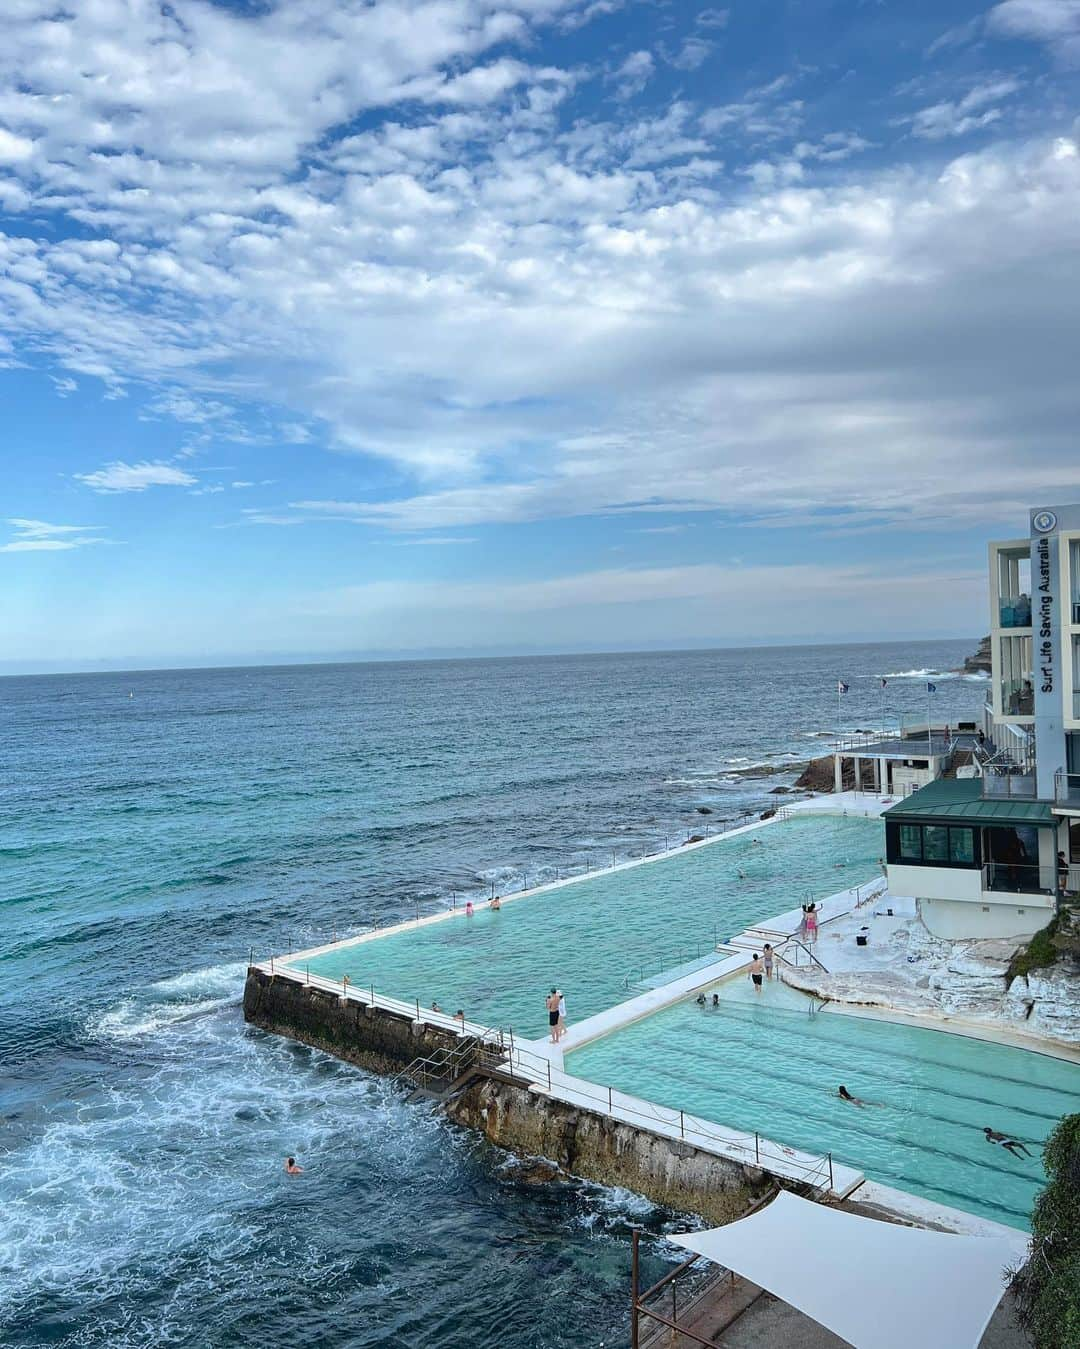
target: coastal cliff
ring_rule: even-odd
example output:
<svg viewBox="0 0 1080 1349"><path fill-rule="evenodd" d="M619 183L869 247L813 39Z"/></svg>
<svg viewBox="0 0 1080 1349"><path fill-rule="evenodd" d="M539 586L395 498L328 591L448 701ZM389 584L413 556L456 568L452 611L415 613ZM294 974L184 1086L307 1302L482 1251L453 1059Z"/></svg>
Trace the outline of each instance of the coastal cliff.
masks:
<svg viewBox="0 0 1080 1349"><path fill-rule="evenodd" d="M966 674L983 674L990 675L992 671L991 639L989 635L981 639L976 652L966 658L961 671Z"/></svg>

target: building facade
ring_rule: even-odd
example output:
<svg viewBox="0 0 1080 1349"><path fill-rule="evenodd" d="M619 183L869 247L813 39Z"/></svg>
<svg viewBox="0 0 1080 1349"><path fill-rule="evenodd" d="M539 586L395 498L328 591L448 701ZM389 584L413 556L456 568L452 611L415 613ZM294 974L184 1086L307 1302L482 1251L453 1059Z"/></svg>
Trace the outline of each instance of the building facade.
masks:
<svg viewBox="0 0 1080 1349"><path fill-rule="evenodd" d="M1030 512L1028 537L989 544L992 670L976 779L936 781L885 811L888 881L894 894L914 895L927 928L941 937L1018 937L1032 935L1080 890L1080 505L1036 508Z"/></svg>

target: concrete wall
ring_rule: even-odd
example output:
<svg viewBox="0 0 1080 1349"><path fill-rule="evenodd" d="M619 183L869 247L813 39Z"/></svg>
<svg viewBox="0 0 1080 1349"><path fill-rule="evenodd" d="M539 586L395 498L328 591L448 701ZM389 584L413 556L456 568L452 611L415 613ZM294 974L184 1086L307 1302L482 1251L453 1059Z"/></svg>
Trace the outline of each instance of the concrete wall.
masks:
<svg viewBox="0 0 1080 1349"><path fill-rule="evenodd" d="M244 994L244 1020L263 1029L301 1041L354 1064L382 1073L396 1072L416 1058L457 1043L460 1037L453 1031L430 1026L380 1008L373 1009L353 1000L249 967Z"/></svg>
<svg viewBox="0 0 1080 1349"><path fill-rule="evenodd" d="M1047 924L1055 911L1053 898L1042 896L1016 896L1011 903L1001 903L1002 894L994 892L993 901L985 905L971 902L921 898L917 901L919 914L928 930L936 937L952 940L971 938L1007 938L1031 936Z"/></svg>
<svg viewBox="0 0 1080 1349"><path fill-rule="evenodd" d="M709 1223L727 1222L744 1213L751 1201L770 1190L772 1182L757 1169L618 1122L606 1116L550 1099L522 1083L477 1079L446 1109L452 1120L477 1129L498 1146L530 1156L548 1158L566 1172L604 1184L622 1186L662 1204L701 1215ZM244 996L244 1020L265 1030L293 1038L365 1068L381 1072L396 1072L415 1058L457 1041L455 1032L420 1025L406 1016L376 1008L252 968L248 973Z"/></svg>
<svg viewBox="0 0 1080 1349"><path fill-rule="evenodd" d="M982 904L982 871L978 868L956 868L925 866L907 866L902 863L888 863L888 880L891 893L924 899L972 902Z"/></svg>
<svg viewBox="0 0 1080 1349"><path fill-rule="evenodd" d="M446 1108L454 1121L478 1129L495 1145L531 1156L546 1157L568 1173L607 1185L621 1186L675 1209L697 1213L709 1223L720 1225L741 1216L752 1201L769 1191L773 1183L759 1170L697 1149L680 1141L660 1137L596 1113L552 1099L523 1085L491 1080L477 1080Z"/></svg>

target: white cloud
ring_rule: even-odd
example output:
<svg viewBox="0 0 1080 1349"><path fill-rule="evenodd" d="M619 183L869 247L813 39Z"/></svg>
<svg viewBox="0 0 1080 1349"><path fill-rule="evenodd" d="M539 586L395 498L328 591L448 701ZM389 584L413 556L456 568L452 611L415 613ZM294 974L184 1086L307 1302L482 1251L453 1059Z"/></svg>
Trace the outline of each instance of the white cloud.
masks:
<svg viewBox="0 0 1080 1349"><path fill-rule="evenodd" d="M16 135L0 126L0 164L15 164L25 162L32 157L34 149L33 143L30 139Z"/></svg>
<svg viewBox="0 0 1080 1349"><path fill-rule="evenodd" d="M687 37L678 52L668 58L670 64L678 69L690 71L696 70L708 59L715 49L715 43L699 37Z"/></svg>
<svg viewBox="0 0 1080 1349"><path fill-rule="evenodd" d="M1080 0L1006 0L990 9L987 17L988 27L993 33L1047 43L1068 65L1080 62Z"/></svg>
<svg viewBox="0 0 1080 1349"><path fill-rule="evenodd" d="M644 50L638 50L628 55L621 64L613 73L611 77L615 83L618 97L625 99L632 98L643 90L654 74L655 62L651 52Z"/></svg>
<svg viewBox="0 0 1080 1349"><path fill-rule="evenodd" d="M971 519L1034 486L1027 463L1034 443L1046 495L1078 485L1074 437L1080 397L1070 359L1080 328L1071 298L1080 282L1080 167L1068 141L990 142L975 154L886 168L854 158L867 142L856 130L809 135L796 78L781 78L707 111L683 98L644 115L626 102L562 105L588 72L554 70L531 60L538 23L580 19L588 6L547 0L385 0L357 7L310 0L239 13L220 6L98 0L66 9L23 7L8 20L0 60L0 119L34 148L8 175L53 229L0 235L0 329L12 342L3 359L49 359L84 390L100 381L112 395L150 384L149 410L185 424L190 454L243 425L269 445L320 439L374 467L383 492L312 487L297 508L272 507L243 518L269 527L336 515L404 533L603 512L876 510L891 518ZM976 89L913 115L912 130L939 141L1000 112L1016 82L988 75ZM109 465L79 480L102 492L200 484L172 461ZM656 61L647 51L632 53L626 79L648 78Z"/></svg>
<svg viewBox="0 0 1080 1349"><path fill-rule="evenodd" d="M7 523L15 528L15 538L0 546L0 552L9 553L40 551L66 551L93 544L102 544L107 541L96 536L99 526L82 526L58 525L28 518L9 518Z"/></svg>
<svg viewBox="0 0 1080 1349"><path fill-rule="evenodd" d="M196 477L172 465L160 461L129 464L122 461L115 461L91 473L73 475L80 481L100 493L141 492L152 486L192 486L198 482Z"/></svg>
<svg viewBox="0 0 1080 1349"><path fill-rule="evenodd" d="M997 122L1003 116L999 102L1017 92L1022 87L1019 80L1009 77L979 84L957 101L944 101L920 110L910 117L899 119L899 124L910 124L913 134L919 138L935 140L964 135Z"/></svg>

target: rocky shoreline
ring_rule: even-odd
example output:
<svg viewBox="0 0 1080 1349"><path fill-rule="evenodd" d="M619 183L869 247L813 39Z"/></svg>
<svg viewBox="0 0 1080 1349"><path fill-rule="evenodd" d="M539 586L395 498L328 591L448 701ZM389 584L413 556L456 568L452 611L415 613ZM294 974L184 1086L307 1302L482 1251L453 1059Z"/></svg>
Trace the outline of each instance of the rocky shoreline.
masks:
<svg viewBox="0 0 1080 1349"><path fill-rule="evenodd" d="M823 933L817 950L827 970L816 967L783 970L785 982L822 1000L924 1016L964 1020L1071 1047L1080 1047L1080 984L1073 955L1067 952L1049 965L1010 978L1010 968L1023 942L995 940L945 941L932 936L915 913L913 901L885 896L876 903L874 912L838 920ZM869 946L857 947L855 934L869 927Z"/></svg>

